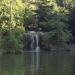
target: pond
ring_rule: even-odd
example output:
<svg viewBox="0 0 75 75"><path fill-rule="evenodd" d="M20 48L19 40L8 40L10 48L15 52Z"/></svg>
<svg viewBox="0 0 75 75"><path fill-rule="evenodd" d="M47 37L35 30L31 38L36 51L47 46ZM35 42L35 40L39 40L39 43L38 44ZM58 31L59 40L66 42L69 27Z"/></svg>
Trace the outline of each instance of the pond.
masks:
<svg viewBox="0 0 75 75"><path fill-rule="evenodd" d="M21 54L6 54L0 55L0 75L75 75L75 70L74 72L75 68L75 55L69 52L68 53L66 52L62 53L54 52L48 52L45 51L41 52L37 52L39 53L35 52L25 52Z"/></svg>

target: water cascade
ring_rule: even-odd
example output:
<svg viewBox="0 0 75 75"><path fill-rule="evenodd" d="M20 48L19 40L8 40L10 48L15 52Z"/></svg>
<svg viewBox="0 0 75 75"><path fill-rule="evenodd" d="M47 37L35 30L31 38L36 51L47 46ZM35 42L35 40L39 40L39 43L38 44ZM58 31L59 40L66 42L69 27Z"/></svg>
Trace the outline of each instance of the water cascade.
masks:
<svg viewBox="0 0 75 75"><path fill-rule="evenodd" d="M32 49L26 52L30 53L30 60L31 58L30 67L31 75L34 75L34 72L39 70L39 55L40 51L39 53L40 49L38 43L39 45L39 41L38 32L31 31L27 33L30 35L31 44L30 42L30 49Z"/></svg>
<svg viewBox="0 0 75 75"><path fill-rule="evenodd" d="M39 49L40 51L39 46L39 38L37 34L36 35L36 60L37 58L36 63L36 70L40 69L39 68Z"/></svg>

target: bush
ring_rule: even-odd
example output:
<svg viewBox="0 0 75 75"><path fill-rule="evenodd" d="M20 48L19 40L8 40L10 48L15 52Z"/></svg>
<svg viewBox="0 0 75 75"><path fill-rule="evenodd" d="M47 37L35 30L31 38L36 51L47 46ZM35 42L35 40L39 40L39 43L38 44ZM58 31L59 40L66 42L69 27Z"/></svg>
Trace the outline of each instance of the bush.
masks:
<svg viewBox="0 0 75 75"><path fill-rule="evenodd" d="M1 38L0 44L0 48L4 50L4 51L8 51L12 52L13 51L17 51L23 48L23 45L21 40L21 36L24 32L25 31L19 28L15 28L17 29L12 29L10 33L9 30L4 30L1 32L1 36L0 40Z"/></svg>

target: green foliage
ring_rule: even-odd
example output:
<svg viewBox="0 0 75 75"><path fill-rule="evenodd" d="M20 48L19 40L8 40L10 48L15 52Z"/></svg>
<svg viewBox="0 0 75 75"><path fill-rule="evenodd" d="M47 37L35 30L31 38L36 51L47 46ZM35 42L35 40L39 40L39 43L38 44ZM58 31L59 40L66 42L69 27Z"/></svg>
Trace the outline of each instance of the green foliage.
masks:
<svg viewBox="0 0 75 75"><path fill-rule="evenodd" d="M24 5L21 0L12 1L8 0L4 0L0 2L1 6L0 4L0 27L8 29L7 28L9 29L14 27L18 25L22 25L23 18L23 14L22 13L24 10Z"/></svg>
<svg viewBox="0 0 75 75"><path fill-rule="evenodd" d="M37 7L36 13L38 17L38 19L37 17L38 20L37 24L38 22L38 27L40 27L42 31L49 32L47 35L47 33L44 35L46 39L46 40L50 40L52 42L56 41L59 42L66 42L70 40L71 38L71 34L69 30L69 26L67 22L68 22L68 20L67 13L69 13L64 10L66 9L62 10L61 9L58 11L57 12L55 8L54 10L54 7L55 3L54 5L50 5L47 0L41 0L40 3L39 5L38 3L38 9Z"/></svg>
<svg viewBox="0 0 75 75"><path fill-rule="evenodd" d="M51 42L60 41L66 42L70 40L72 37L72 33L75 33L74 26L75 28L74 24L75 26L74 17L75 5L75 1L73 0L39 0L41 1L37 0L27 0L29 1L25 0L1 0L0 3L0 45L1 45L0 47L6 49L15 49L15 50L19 49L23 47L23 45L21 41L21 36L24 32L24 29L29 28L27 29L31 28L35 29L35 27L38 31L40 28L40 31L47 32L44 36L44 40L45 38L46 40ZM70 31L69 26L70 24L73 29L73 30L71 29ZM74 32L71 32L72 31Z"/></svg>
<svg viewBox="0 0 75 75"><path fill-rule="evenodd" d="M23 16L24 6L25 6L23 2L21 1L23 0L14 0L16 1L8 0L3 0L1 1L0 2L0 48L5 49L3 50L8 50L12 51L13 50L17 50L23 47L23 44L22 44L20 35L22 35L24 31L23 28Z"/></svg>
<svg viewBox="0 0 75 75"><path fill-rule="evenodd" d="M0 40L1 40L0 43L1 43L0 48L6 50L10 51L10 52L14 50L15 51L23 48L23 44L21 40L22 36L22 35L25 31L22 29L16 28L18 29L13 30L15 29L11 30L11 35L8 30L6 30L2 31L2 36Z"/></svg>

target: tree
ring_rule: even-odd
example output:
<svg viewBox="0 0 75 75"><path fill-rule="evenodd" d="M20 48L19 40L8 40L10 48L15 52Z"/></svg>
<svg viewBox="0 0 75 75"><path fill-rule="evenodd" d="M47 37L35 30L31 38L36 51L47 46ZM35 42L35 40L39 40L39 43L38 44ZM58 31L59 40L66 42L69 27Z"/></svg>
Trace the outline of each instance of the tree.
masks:
<svg viewBox="0 0 75 75"><path fill-rule="evenodd" d="M12 28L16 26L17 25L21 25L22 23L21 22L23 15L22 16L23 12L22 14L24 7L24 5L21 0L17 1L19 0L14 1L10 0L4 0L0 2L0 16L1 16L0 20L1 18L0 23L0 27L10 29L10 26Z"/></svg>
<svg viewBox="0 0 75 75"><path fill-rule="evenodd" d="M41 28L41 31L49 32L47 37L51 42L51 40L54 41L59 41L64 42L69 41L71 35L69 30L69 26L67 22L68 20L68 18L66 13L63 9L62 11L60 10L56 12L53 7L55 5L50 4L52 5L50 5L49 1L43 0L41 0L39 4L38 2L38 6L36 12L37 18L38 22L37 20L38 28Z"/></svg>
<svg viewBox="0 0 75 75"><path fill-rule="evenodd" d="M48 21L49 23L49 19L51 19L53 17L52 12L52 7L54 6L49 5L49 1L45 0L41 0L39 3L38 1L37 8L34 12L36 13L37 19L36 17L38 26L39 29L40 27L41 31L50 31L50 28L47 26L49 26Z"/></svg>
<svg viewBox="0 0 75 75"><path fill-rule="evenodd" d="M15 50L21 47L19 46L22 45L23 45L20 38L20 34L21 36L24 31L22 28L23 14L22 12L24 11L24 3L22 3L22 0L14 0L16 1L10 0L3 0L1 1L0 2L0 37L1 35L0 40L0 48L4 48L5 50L8 49L11 51L13 50L11 49ZM17 27L20 26L20 28Z"/></svg>
<svg viewBox="0 0 75 75"><path fill-rule="evenodd" d="M75 16L75 7L72 9L71 10L69 16L69 22L71 33L72 31L73 38L75 41L74 37L75 39L75 20L74 22Z"/></svg>

